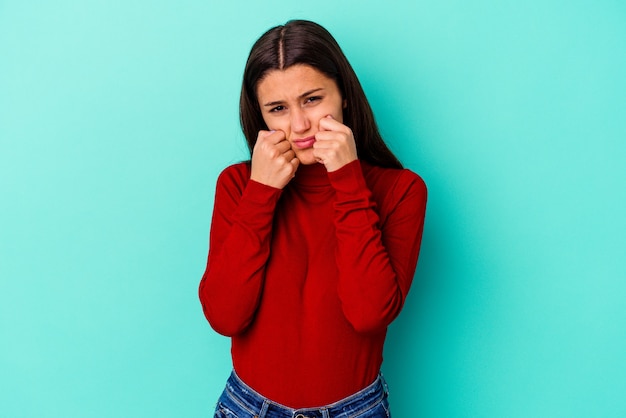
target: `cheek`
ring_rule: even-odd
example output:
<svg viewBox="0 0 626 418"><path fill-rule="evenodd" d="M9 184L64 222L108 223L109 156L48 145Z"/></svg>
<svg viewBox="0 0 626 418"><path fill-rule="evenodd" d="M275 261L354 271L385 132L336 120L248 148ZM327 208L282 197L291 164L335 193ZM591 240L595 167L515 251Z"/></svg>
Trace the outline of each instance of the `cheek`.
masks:
<svg viewBox="0 0 626 418"><path fill-rule="evenodd" d="M333 119L343 124L344 109L339 106L334 105L330 105L319 109L316 114L313 118L313 123L316 128L320 120L330 115L334 118Z"/></svg>
<svg viewBox="0 0 626 418"><path fill-rule="evenodd" d="M339 113L335 116L335 120L336 120L341 123L345 122L344 121L344 114L343 109L338 112Z"/></svg>
<svg viewBox="0 0 626 418"><path fill-rule="evenodd" d="M265 124L269 130L282 130L285 128L281 125L284 125L279 118L265 117L267 116L263 115L263 119L265 123Z"/></svg>
<svg viewBox="0 0 626 418"><path fill-rule="evenodd" d="M286 133L288 133L290 129L290 123L287 117L280 117L282 118L277 118L270 121L271 125L267 125L273 130L280 130Z"/></svg>
<svg viewBox="0 0 626 418"><path fill-rule="evenodd" d="M332 110L328 112L328 113L332 115L335 120L341 123L343 123L344 115L345 108L342 101L338 101L332 106Z"/></svg>
<svg viewBox="0 0 626 418"><path fill-rule="evenodd" d="M269 118L264 114L262 114L263 121L264 121L266 126L270 129L271 129L272 123L271 119Z"/></svg>

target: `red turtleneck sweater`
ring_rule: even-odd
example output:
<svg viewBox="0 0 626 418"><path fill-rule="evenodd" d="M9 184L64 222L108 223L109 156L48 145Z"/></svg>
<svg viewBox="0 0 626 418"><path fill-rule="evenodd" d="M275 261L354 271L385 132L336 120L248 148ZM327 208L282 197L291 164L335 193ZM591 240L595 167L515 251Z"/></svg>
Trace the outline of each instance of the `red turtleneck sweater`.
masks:
<svg viewBox="0 0 626 418"><path fill-rule="evenodd" d="M232 337L232 354L234 369L243 381L269 399L293 408L327 405L355 393L374 381L381 366L383 346L387 327L400 312L412 281L419 253L426 202L426 187L420 177L408 170L386 169L356 161L328 174L323 165L300 166L294 179L282 190L250 180L250 168L247 162L231 166L222 172L217 183L207 267L201 282L199 292L204 312L212 327L221 334Z"/></svg>

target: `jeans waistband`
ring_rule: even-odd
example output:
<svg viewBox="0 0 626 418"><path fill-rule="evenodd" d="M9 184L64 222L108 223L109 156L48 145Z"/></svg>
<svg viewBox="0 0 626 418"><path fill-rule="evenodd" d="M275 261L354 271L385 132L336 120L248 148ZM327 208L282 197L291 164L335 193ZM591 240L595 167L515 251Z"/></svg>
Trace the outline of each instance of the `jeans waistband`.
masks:
<svg viewBox="0 0 626 418"><path fill-rule="evenodd" d="M264 397L245 384L233 370L226 384L226 393L236 402L249 411L251 415L260 418L270 417L291 418L331 418L340 416L351 416L376 406L388 393L387 386L382 374L379 374L375 381L367 387L348 397L329 405L312 408L293 409L270 400Z"/></svg>

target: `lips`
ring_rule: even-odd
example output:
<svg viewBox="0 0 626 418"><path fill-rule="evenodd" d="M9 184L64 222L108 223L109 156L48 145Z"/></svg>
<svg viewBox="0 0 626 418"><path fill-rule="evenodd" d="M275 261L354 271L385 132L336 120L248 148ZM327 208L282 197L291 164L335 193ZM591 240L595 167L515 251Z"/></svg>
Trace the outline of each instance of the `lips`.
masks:
<svg viewBox="0 0 626 418"><path fill-rule="evenodd" d="M297 148L302 149L304 149L312 147L316 140L314 136L306 137L306 138L297 139L293 141L293 145Z"/></svg>

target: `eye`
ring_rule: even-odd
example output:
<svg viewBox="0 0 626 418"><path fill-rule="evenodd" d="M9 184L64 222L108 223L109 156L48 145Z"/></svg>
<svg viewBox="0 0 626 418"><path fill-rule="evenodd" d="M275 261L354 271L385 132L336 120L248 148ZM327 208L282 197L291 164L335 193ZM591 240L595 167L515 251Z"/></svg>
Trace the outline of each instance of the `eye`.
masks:
<svg viewBox="0 0 626 418"><path fill-rule="evenodd" d="M312 97L308 97L305 101L305 103L310 103L320 101L322 98L322 96L310 96Z"/></svg>
<svg viewBox="0 0 626 418"><path fill-rule="evenodd" d="M280 105L275 107L274 107L269 110L270 113L275 113L283 111L285 108L284 106Z"/></svg>

